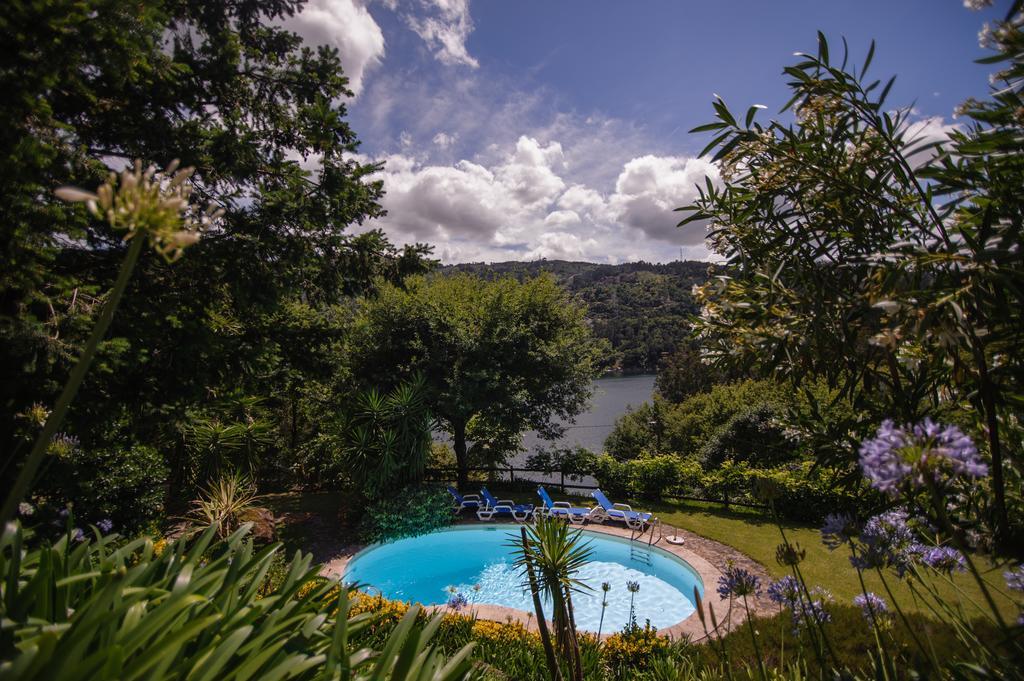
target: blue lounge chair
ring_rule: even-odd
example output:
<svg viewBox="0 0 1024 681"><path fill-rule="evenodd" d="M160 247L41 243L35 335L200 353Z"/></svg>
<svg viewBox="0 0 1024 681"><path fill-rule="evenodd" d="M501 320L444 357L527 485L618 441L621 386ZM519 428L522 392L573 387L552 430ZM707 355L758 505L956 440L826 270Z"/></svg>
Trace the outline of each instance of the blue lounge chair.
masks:
<svg viewBox="0 0 1024 681"><path fill-rule="evenodd" d="M590 513L591 509L573 506L568 502L554 502L543 487L539 486L537 490L538 494L544 502L544 507L543 511L550 517L554 517L565 518L574 523L581 523L585 521Z"/></svg>
<svg viewBox="0 0 1024 681"><path fill-rule="evenodd" d="M594 508L589 519L600 522L609 519L623 522L630 528L635 530L643 528L653 517L651 513L633 511L629 505L619 503L613 504L600 489L595 489L590 495L598 502L599 506Z"/></svg>
<svg viewBox="0 0 1024 681"><path fill-rule="evenodd" d="M462 510L467 509L474 510L478 509L482 506L482 502L479 496L474 494L461 495L453 486L448 486L447 489L454 499L454 503L451 509L454 515L458 515Z"/></svg>
<svg viewBox="0 0 1024 681"><path fill-rule="evenodd" d="M484 507L477 510L477 518L484 521L491 520L495 514L510 514L517 522L525 522L534 513L534 506L531 504L517 504L511 500L498 500L485 487L481 489L481 495L484 501Z"/></svg>

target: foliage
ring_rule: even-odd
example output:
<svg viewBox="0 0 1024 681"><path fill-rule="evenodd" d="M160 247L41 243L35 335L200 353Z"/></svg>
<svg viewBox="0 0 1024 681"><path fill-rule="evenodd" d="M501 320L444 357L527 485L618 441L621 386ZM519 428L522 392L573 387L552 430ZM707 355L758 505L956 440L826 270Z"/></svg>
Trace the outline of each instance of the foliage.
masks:
<svg viewBox="0 0 1024 681"><path fill-rule="evenodd" d="M336 48L309 46L282 26L304 3L287 0L116 3L110 0L13 0L0 18L0 85L6 94L1 104L0 239L5 245L0 260L0 446L8 472L22 464L39 427L17 416L53 404L104 305L127 250L142 239L122 242L123 233L54 198L52 188L69 183L92 189L115 167L134 157L165 163L176 157L196 171L180 186L226 209L222 228L205 233L202 246L170 267L159 257L140 257L139 275L126 285L122 309L96 353L96 364L64 429L91 448L110 449L124 444L104 438L113 420L126 419L134 442L154 447L166 456L172 498L187 498L193 486L184 425L210 402L234 394L264 399L282 455L264 463L276 474L292 472L288 460L319 427L325 387L333 384L347 312L346 297L373 290L377 278L394 282L431 268L426 246L394 247L378 230L349 236L347 226L379 214L380 183L367 178L376 168L356 161L357 139L345 120L348 89Z"/></svg>
<svg viewBox="0 0 1024 681"><path fill-rule="evenodd" d="M580 479L584 476L591 474L597 460L596 454L581 446L561 448L552 446L553 447L540 447L528 457L525 463L525 468L540 470L548 474L558 472L563 473L571 479Z"/></svg>
<svg viewBox="0 0 1024 681"><path fill-rule="evenodd" d="M604 641L602 653L610 666L617 669L642 670L652 661L662 656L669 646L669 640L665 637L659 636L654 628L647 622L644 627L636 627L629 630L613 634Z"/></svg>
<svg viewBox="0 0 1024 681"><path fill-rule="evenodd" d="M381 653L357 648L349 641L368 625L368 616L350 616L348 594L325 585L299 591L315 574L309 555L295 554L287 576L275 592L259 598L259 589L279 547L271 545L256 552L242 528L222 542L215 542L212 527L192 542L180 540L157 555L148 537L122 543L116 536L102 536L73 545L69 534L52 546L28 549L24 530L14 524L7 526L0 541L0 573L3 577L0 610L8 632L0 641L0 672L5 678L36 679L152 678L173 679L212 677L237 680L275 678L322 679L343 678L366 679L389 670L391 679L469 679L468 648L449 661L430 643L439 621L421 628L414 625L420 609L415 607L391 632Z"/></svg>
<svg viewBox="0 0 1024 681"><path fill-rule="evenodd" d="M126 446L122 448L96 449L83 448L76 440L58 453L51 448L51 464L45 477L37 489L37 494L73 503L76 515L86 522L94 524L108 518L123 533L139 530L162 518L168 471L163 456L154 449L144 445Z"/></svg>
<svg viewBox="0 0 1024 681"><path fill-rule="evenodd" d="M661 397L672 403L678 403L695 394L707 392L714 386L721 383L731 382L741 377L737 375L730 375L718 367L704 361L699 346L691 341L678 346L674 352L663 359L658 368L656 380L656 390Z"/></svg>
<svg viewBox="0 0 1024 681"><path fill-rule="evenodd" d="M690 327L689 316L698 310L692 299L692 287L707 280L707 263L681 261L659 264L639 262L614 265L553 260L542 260L533 262L476 263L455 265L444 268L444 272L467 272L490 279L511 275L521 281L549 272L574 299L584 304L595 336L608 342L610 349L599 360L602 370L620 372L654 372L678 348L686 345Z"/></svg>
<svg viewBox="0 0 1024 681"><path fill-rule="evenodd" d="M634 458L644 451L670 452L686 456L697 454L734 418L755 409L768 408L772 414L779 414L797 399L789 389L772 381L746 381L716 385L707 392L697 393L676 405L658 397L621 417L605 443L606 450L615 457L624 460Z"/></svg>
<svg viewBox="0 0 1024 681"><path fill-rule="evenodd" d="M360 517L360 539L366 543L381 542L428 533L451 524L453 517L450 510L450 497L444 488L426 484L393 489L385 496L357 510Z"/></svg>
<svg viewBox="0 0 1024 681"><path fill-rule="evenodd" d="M262 399L242 396L207 405L204 409L190 412L189 419L182 427L184 442L191 458L187 473L193 485L199 486L236 470L252 477L258 474L274 440L274 425Z"/></svg>
<svg viewBox="0 0 1024 681"><path fill-rule="evenodd" d="M584 673L572 602L572 593L590 588L574 576L590 560L592 552L581 531L569 528L569 523L553 517L539 516L533 525L522 530L522 543L517 539L510 540L516 559L514 565L522 571L522 585L533 593L538 623L546 621L540 597L551 603L555 642L553 647L543 626L541 633L553 679L560 677L558 667L564 665L568 678L574 681L582 681Z"/></svg>
<svg viewBox="0 0 1024 681"><path fill-rule="evenodd" d="M673 455L645 456L622 463L607 454L597 458L589 473L595 477L600 488L612 497L659 500L668 495L697 496L727 504L737 502L763 504L760 493L766 483L770 483L777 494L776 509L786 519L815 522L822 520L830 512L859 512L884 506L885 500L861 487L852 489L845 482L845 474L841 471L815 466L811 460L774 468L753 468L747 463L727 459L715 468L705 470L697 458L686 459Z"/></svg>
<svg viewBox="0 0 1024 681"><path fill-rule="evenodd" d="M409 382L398 385L385 395L373 388L359 394L345 424L342 449L343 467L359 492L371 501L392 496L397 489L420 482L431 450L431 431L432 421L424 399L425 385L421 375Z"/></svg>
<svg viewBox="0 0 1024 681"><path fill-rule="evenodd" d="M530 428L550 437L562 431L558 419L571 417L584 408L594 373L598 347L583 319L583 310L569 300L549 276L518 283L510 278L486 281L464 274L448 276L411 277L404 288L385 285L377 296L362 301L348 347L353 376L364 385L389 386L418 374L424 377L427 407L451 436L459 468L460 486L465 484L470 463L466 432L472 420L504 442ZM488 450L502 458L509 450L504 445Z"/></svg>
<svg viewBox="0 0 1024 681"><path fill-rule="evenodd" d="M723 166L723 186L706 185L683 221L709 220L711 245L725 263L696 293L703 311L695 323L707 357L721 367L740 367L787 377L796 383L819 376L838 389L864 418L842 446L818 452L824 463L850 463L855 443L886 417L906 424L953 408L975 419L975 432L984 433L993 468L990 516L1004 541L1008 536L1006 457L1016 461L1022 453L1002 424L1019 418L1024 375L1017 351L1024 341L1020 312L1024 307L1021 185L1024 172L1021 111L1024 14L1016 1L1004 21L988 33L994 53L986 62L1004 66L993 78L990 102L968 102L961 108L971 124L947 139L926 139L910 108L895 109L886 101L892 85L866 77L875 50L873 44L859 69L846 53L834 60L825 37L819 33L817 54L799 54L799 62L787 68L794 122L757 123L757 107L738 119L719 98L714 103L717 120L696 130L715 132L707 148Z"/></svg>
<svg viewBox="0 0 1024 681"><path fill-rule="evenodd" d="M238 471L224 474L213 482L202 491L200 497L192 502L192 509L188 516L197 530L212 526L220 537L224 538L234 533L245 523L254 523L263 517L265 510L256 504L262 499L257 493L255 483ZM272 518L269 525L273 526Z"/></svg>
<svg viewBox="0 0 1024 681"><path fill-rule="evenodd" d="M734 415L719 428L712 437L701 449L699 457L706 468L712 469L721 465L727 460L752 463L764 467L771 467L794 458L795 443L789 439L775 409L771 405L763 404L742 411Z"/></svg>

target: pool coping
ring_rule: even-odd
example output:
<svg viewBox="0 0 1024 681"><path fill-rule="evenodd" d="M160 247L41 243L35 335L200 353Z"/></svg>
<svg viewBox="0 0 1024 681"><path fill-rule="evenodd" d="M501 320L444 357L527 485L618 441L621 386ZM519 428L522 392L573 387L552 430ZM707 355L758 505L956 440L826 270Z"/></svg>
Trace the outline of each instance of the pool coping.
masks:
<svg viewBox="0 0 1024 681"><path fill-rule="evenodd" d="M732 630L745 620L744 608L731 609L731 603L708 603L707 596L709 589L712 593L723 572L684 544L672 544L658 537L648 545L651 529L633 540L640 544L664 551L688 564L701 580L705 590L704 607L715 607L716 618L723 631ZM482 604L471 604L464 611L478 618L500 622L513 621L519 622L531 630L538 630L534 613L503 606ZM707 631L696 610L691 615L673 625L659 629L657 633L674 639L685 638L695 641L707 637ZM363 551L374 545L353 545L342 555L324 564L320 575L334 579L341 579L349 562ZM580 528L586 531L606 534L628 540L634 534L628 528L598 523L588 523ZM455 523L452 528L506 525L512 527L519 526L516 522L462 520ZM426 606L431 611L448 612L446 605ZM710 617L706 623L709 630L711 626ZM601 634L604 639L612 634Z"/></svg>

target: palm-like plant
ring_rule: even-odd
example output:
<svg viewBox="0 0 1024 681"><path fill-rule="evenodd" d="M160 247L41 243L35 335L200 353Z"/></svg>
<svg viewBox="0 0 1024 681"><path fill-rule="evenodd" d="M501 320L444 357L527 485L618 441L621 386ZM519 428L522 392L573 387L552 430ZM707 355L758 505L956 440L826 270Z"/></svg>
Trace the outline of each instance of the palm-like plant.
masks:
<svg viewBox="0 0 1024 681"><path fill-rule="evenodd" d="M221 537L227 537L238 529L244 521L258 509L257 502L260 498L252 481L238 472L233 472L219 478L204 490L199 498L192 502L192 510L187 518L199 527L214 526Z"/></svg>
<svg viewBox="0 0 1024 681"><path fill-rule="evenodd" d="M431 444L431 419L423 396L424 380L420 375L410 382L402 383L386 394L374 389L360 394L346 428L344 455L347 470L362 491L370 497L376 497L393 487L398 487L422 479Z"/></svg>
<svg viewBox="0 0 1024 681"><path fill-rule="evenodd" d="M583 673L572 602L572 593L590 589L587 585L575 577L581 567L591 559L592 551L581 530L569 528L568 523L554 518L539 517L535 525L522 529L522 542L515 544L516 566L522 569L533 595L539 623L544 622L544 615L540 607L540 596L551 602L556 645L562 658L567 663L570 678L582 681ZM559 678L560 672L552 667L552 677Z"/></svg>
<svg viewBox="0 0 1024 681"><path fill-rule="evenodd" d="M219 542L212 527L192 538L182 538L159 552L147 537L126 541L112 534L75 543L69 533L51 546L28 548L32 536L13 521L0 533L0 616L4 623L4 636L0 638L0 679L38 680L139 679L174 681L185 679L347 681L386 679L393 681L457 681L474 677L468 645L447 659L431 639L440 625L440 615L421 628L416 623L420 608L412 607L378 652L353 643L353 636L373 622L370 613L351 615L347 590L328 582L309 588L318 571L309 554L295 553L284 582L271 594L261 597L258 593L280 544L257 549L243 528Z"/></svg>

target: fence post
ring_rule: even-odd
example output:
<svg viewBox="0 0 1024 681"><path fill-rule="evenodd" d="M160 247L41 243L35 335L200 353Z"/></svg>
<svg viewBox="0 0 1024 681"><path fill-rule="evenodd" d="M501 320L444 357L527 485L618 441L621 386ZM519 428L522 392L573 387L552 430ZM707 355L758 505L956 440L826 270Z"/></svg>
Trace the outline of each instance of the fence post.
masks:
<svg viewBox="0 0 1024 681"><path fill-rule="evenodd" d="M561 481L560 485L561 489L561 493L564 494L566 493L565 480L565 475L564 471L560 471L560 477Z"/></svg>
<svg viewBox="0 0 1024 681"><path fill-rule="evenodd" d="M509 468L509 472L510 476L509 479L510 483L514 483L515 481L514 471L515 471L514 467L510 465Z"/></svg>

